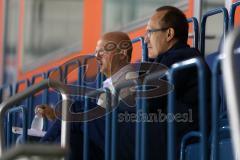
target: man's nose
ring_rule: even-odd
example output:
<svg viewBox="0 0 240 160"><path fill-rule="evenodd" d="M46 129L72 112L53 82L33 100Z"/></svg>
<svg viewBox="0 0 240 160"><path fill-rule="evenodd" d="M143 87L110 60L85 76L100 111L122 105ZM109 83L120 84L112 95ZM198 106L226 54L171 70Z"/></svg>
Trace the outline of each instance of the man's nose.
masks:
<svg viewBox="0 0 240 160"><path fill-rule="evenodd" d="M100 57L98 52L94 52L96 53L94 54L97 60L101 59L100 58Z"/></svg>

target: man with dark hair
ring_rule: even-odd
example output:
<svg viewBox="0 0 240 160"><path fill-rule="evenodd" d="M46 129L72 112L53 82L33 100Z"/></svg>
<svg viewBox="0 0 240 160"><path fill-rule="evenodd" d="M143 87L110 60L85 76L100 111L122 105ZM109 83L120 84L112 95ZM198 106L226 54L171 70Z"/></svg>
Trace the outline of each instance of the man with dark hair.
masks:
<svg viewBox="0 0 240 160"><path fill-rule="evenodd" d="M183 43L187 43L188 37L188 23L186 17L183 12L182 12L178 9L174 7L168 6L164 6L157 9L156 8L156 12L164 11L168 11L167 12L162 19L162 21L159 21L159 25L161 25L161 23L163 23L165 27L172 27L174 29L175 33L174 37L178 39L179 41Z"/></svg>
<svg viewBox="0 0 240 160"><path fill-rule="evenodd" d="M183 12L176 8L171 6L164 6L157 9L150 19L148 23L146 28L145 41L148 45L148 54L150 61L162 64L169 67L175 63L197 57L204 61L199 52L196 48L190 48L187 43L188 35L188 25L186 17ZM177 129L176 138L177 136L177 149L178 153L172 153L179 157L180 142L184 134L191 130L198 130L198 123L199 119L198 114L198 91L197 68L190 68L185 70L179 71L175 76L175 81L174 88L176 95L176 103L175 107L176 109L175 113L192 113L192 120L185 122L180 122L176 123ZM148 101L149 105L149 112L156 112L159 108L166 113L167 100L167 96L163 96L161 97L152 99ZM209 84L210 80L210 72L206 64L206 69L207 73L206 77L207 89L207 107L208 111L205 118L209 120L209 113L210 107L208 107L210 103L210 88ZM163 142L157 143L166 147L166 140L167 134L163 130L161 136L164 136Z"/></svg>
<svg viewBox="0 0 240 160"><path fill-rule="evenodd" d="M149 55L150 58L155 58L163 53L167 51L176 44L179 43L187 45L188 33L188 23L186 18L184 14L178 9L174 7L169 6L165 6L165 7L158 8L155 13L150 19L148 23L147 28L145 39L146 42L148 43Z"/></svg>

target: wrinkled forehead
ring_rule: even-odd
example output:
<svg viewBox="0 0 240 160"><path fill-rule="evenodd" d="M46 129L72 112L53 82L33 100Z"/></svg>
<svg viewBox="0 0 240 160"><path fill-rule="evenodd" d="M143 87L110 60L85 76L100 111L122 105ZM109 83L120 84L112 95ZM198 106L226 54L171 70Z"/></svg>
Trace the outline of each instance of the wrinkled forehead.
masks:
<svg viewBox="0 0 240 160"><path fill-rule="evenodd" d="M96 50L98 50L102 48L104 48L104 44L105 44L104 40L101 39L97 41Z"/></svg>
<svg viewBox="0 0 240 160"><path fill-rule="evenodd" d="M114 43L118 44L118 42L110 40L104 39L99 39L97 42L97 46L103 46L109 43Z"/></svg>

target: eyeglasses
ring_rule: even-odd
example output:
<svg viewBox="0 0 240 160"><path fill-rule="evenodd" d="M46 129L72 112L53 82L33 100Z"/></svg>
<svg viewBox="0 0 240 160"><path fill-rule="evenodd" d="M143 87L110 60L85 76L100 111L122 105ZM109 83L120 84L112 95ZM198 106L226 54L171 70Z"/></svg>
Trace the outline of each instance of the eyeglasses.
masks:
<svg viewBox="0 0 240 160"><path fill-rule="evenodd" d="M165 28L157 29L148 29L145 34L145 37L150 38L152 33L154 32L163 31L167 30L169 27Z"/></svg>

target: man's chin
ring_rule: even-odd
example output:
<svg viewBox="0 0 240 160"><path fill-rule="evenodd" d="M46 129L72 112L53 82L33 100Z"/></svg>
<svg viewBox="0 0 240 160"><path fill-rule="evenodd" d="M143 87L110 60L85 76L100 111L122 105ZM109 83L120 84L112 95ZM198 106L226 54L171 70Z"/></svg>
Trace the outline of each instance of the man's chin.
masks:
<svg viewBox="0 0 240 160"><path fill-rule="evenodd" d="M148 57L152 59L157 57L155 55L155 54L151 52L148 52Z"/></svg>
<svg viewBox="0 0 240 160"><path fill-rule="evenodd" d="M103 74L104 74L104 72L102 68L100 68L99 72Z"/></svg>

